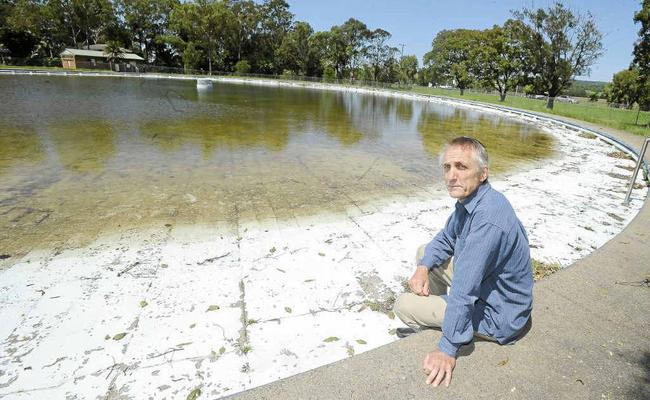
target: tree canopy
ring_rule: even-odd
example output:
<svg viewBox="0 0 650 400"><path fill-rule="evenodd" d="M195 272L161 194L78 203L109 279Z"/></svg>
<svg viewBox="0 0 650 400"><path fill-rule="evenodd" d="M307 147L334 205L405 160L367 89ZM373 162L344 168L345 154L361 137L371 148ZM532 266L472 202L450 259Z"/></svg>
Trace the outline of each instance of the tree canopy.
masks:
<svg viewBox="0 0 650 400"><path fill-rule="evenodd" d="M0 0L0 45L9 50L12 57L26 58L28 63L51 58L53 63L65 47L85 48L98 43L112 43L114 47L122 47L141 55L148 64L180 68L229 71L320 76L327 70L332 70L336 79L364 79L411 83L417 79L417 57L408 58L408 66L401 67L396 48L389 44L391 33L381 28L371 29L363 22L352 18L325 31L317 32L306 22L296 21L286 0L194 0L190 1L172 0Z"/></svg>
<svg viewBox="0 0 650 400"><path fill-rule="evenodd" d="M594 19L591 14L584 15L575 13L567 8L562 3L558 2L546 9L524 9L514 13L518 20L525 24L529 28L522 31L521 41L525 50L526 58L527 73L536 86L543 89L548 96L547 108L553 108L554 98L570 86L575 76L582 75L588 73L590 67L602 53L602 33L598 30Z"/></svg>

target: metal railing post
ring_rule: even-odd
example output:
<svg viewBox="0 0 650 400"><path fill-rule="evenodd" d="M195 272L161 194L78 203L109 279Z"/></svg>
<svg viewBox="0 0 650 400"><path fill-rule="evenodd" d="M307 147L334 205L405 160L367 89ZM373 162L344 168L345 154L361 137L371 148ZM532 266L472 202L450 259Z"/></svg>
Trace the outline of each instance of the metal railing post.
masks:
<svg viewBox="0 0 650 400"><path fill-rule="evenodd" d="M650 143L650 138L646 138L643 144L637 160L636 166L633 173L629 186L625 199L623 203L625 205L629 205L630 198L638 172L640 168L643 163L643 159L649 143Z"/></svg>

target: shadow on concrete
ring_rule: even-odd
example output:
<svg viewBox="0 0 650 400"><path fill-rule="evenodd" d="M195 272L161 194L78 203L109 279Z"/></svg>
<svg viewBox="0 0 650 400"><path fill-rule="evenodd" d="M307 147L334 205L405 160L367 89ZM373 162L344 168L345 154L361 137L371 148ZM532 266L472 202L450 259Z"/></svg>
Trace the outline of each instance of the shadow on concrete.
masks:
<svg viewBox="0 0 650 400"><path fill-rule="evenodd" d="M650 351L645 351L637 357L632 361L637 364L642 368L643 372L643 376L639 377L637 385L630 390L629 394L630 398L637 399L643 399L647 398L650 394Z"/></svg>

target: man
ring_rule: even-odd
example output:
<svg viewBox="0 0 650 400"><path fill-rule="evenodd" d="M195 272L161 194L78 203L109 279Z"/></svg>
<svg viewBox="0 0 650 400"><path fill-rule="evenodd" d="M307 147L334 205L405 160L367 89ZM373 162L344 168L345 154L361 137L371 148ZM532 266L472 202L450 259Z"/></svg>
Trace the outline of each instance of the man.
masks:
<svg viewBox="0 0 650 400"><path fill-rule="evenodd" d="M533 282L528 240L524 229L507 199L488 184L488 156L484 147L478 140L467 137L457 137L446 145L441 158L445 182L450 196L457 199L454 211L443 228L426 247L420 248L415 272L409 281L411 292L400 296L394 305L395 314L411 328L399 328L400 337L428 327L441 328L443 335L436 349L427 354L423 362L423 370L428 376L426 382L436 387L444 380L445 386L449 386L459 347L472 341L474 336L504 344L513 342L522 331L529 319L532 308L532 294Z"/></svg>

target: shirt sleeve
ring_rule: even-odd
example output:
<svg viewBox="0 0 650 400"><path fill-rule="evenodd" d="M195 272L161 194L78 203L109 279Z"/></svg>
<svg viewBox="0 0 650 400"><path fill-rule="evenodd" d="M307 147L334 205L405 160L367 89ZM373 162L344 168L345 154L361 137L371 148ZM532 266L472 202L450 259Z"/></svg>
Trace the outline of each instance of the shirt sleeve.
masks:
<svg viewBox="0 0 650 400"><path fill-rule="evenodd" d="M460 346L471 341L474 333L472 322L475 305L480 293L481 284L485 277L494 269L505 234L502 229L489 223L485 223L470 231L466 238L461 252L455 255L451 289L448 297L442 331L443 335L438 344L439 349L450 356L455 357Z"/></svg>
<svg viewBox="0 0 650 400"><path fill-rule="evenodd" d="M444 227L427 245L425 249L423 258L418 263L431 269L435 266L440 266L452 256L456 240L456 236L454 232L453 225L455 222L456 213L454 212L448 219Z"/></svg>

